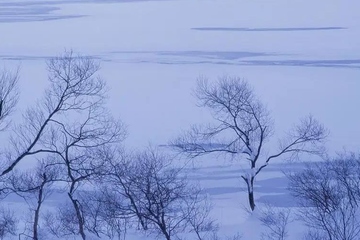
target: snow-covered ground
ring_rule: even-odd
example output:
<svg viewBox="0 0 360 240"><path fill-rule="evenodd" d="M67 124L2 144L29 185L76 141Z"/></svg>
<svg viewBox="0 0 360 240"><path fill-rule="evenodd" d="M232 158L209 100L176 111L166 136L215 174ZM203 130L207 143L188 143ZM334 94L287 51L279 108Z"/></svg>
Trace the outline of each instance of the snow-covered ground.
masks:
<svg viewBox="0 0 360 240"><path fill-rule="evenodd" d="M20 109L41 96L46 83L45 59L69 49L98 58L102 63L101 74L111 87L109 105L114 115L121 117L128 127L129 135L126 144L131 147L142 148L150 142L154 144L164 144L194 123L209 121L209 113L196 107L192 92L197 77L201 75L214 79L225 74L238 76L250 81L259 97L268 105L276 124L276 135L280 136L303 116L311 113L331 131L327 145L330 153L343 150L357 150L360 145L360 43L360 2L351 0L271 0L172 0L152 1L50 0L0 0L0 65L11 66L21 65L21 86L22 94ZM216 161L207 161L203 159L194 163L192 174L207 190L216 206L212 214L218 219L223 234L239 231L244 234L244 239L259 239L259 229L252 224L259 224L254 217L246 214L242 206L247 204L242 182L239 178L237 163L222 160ZM286 180L280 172L287 166L276 163L271 166L257 179L256 198L259 203L269 202L279 207L294 207L286 191ZM298 239L298 232L294 229L293 239Z"/></svg>

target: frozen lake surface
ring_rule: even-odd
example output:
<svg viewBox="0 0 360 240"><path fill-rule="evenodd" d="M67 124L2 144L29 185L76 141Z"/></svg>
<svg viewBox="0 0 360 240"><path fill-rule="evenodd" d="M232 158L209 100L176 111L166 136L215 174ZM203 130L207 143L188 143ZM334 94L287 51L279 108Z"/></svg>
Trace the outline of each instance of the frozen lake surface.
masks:
<svg viewBox="0 0 360 240"><path fill-rule="evenodd" d="M127 0L25 1L0 0L0 63L10 67L21 65L21 83L22 94L19 108L23 109L31 102L40 97L46 85L46 71L45 60L69 48L102 61L101 74L111 88L109 106L115 116L119 116L128 126L129 136L126 143L130 147L141 148L149 144L164 144L194 123L207 122L210 113L196 107L195 100L191 93L198 76L206 76L213 80L222 75L236 75L249 81L258 95L269 108L276 125L276 136L280 137L303 116L311 113L331 131L327 146L331 153L343 150L358 150L360 145L360 23L360 2L349 0L318 1L302 0L276 0L272 1L250 0L177 0L147 1ZM248 229L254 219L245 215L240 202L247 204L237 170L242 167L228 161L210 162L202 160L196 164L192 179L198 180L203 184L217 207L214 212L225 232L237 229ZM279 207L294 207L293 203L286 190L286 178L280 173L284 166L278 162L257 180L257 198L260 203L270 202ZM245 232L245 239L257 239L258 232Z"/></svg>

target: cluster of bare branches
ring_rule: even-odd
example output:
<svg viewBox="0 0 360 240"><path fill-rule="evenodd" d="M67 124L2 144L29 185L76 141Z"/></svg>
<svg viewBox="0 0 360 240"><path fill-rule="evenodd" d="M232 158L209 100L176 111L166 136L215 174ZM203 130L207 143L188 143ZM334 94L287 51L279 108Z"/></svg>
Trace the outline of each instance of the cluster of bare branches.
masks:
<svg viewBox="0 0 360 240"><path fill-rule="evenodd" d="M16 235L18 220L16 217L14 212L2 206L1 208L0 206L0 239L4 239L8 238L9 235Z"/></svg>
<svg viewBox="0 0 360 240"><path fill-rule="evenodd" d="M261 221L262 225L266 227L266 231L262 233L261 239L266 240L286 240L288 237L288 224L294 220L291 217L291 210L289 209L278 209L271 205L267 204L266 206L261 209L261 214L259 220Z"/></svg>
<svg viewBox="0 0 360 240"><path fill-rule="evenodd" d="M1 69L0 72L0 131L2 131L6 129L9 125L10 121L8 121L9 118L14 109L15 108L19 98L18 82L19 76L19 69L13 71L5 69Z"/></svg>
<svg viewBox="0 0 360 240"><path fill-rule="evenodd" d="M59 174L56 170L47 167L47 162L43 161L39 161L35 169L20 172L20 171L15 170L9 175L4 184L3 188L23 198L28 205L30 210L32 214L30 216L31 220L27 221L26 228L22 234L31 237L31 239L37 240L39 239L40 217L41 209L44 202L53 192L52 186L56 180Z"/></svg>
<svg viewBox="0 0 360 240"><path fill-rule="evenodd" d="M205 239L203 236L216 228L214 221L210 219L209 214L211 208L201 190L187 181L181 169L173 167L173 157L162 153L157 149L150 148L148 150L131 154L117 153L111 164L106 176L102 179L102 183L96 192L95 197L91 198L94 209L88 212L98 212L98 221L92 222L106 222L110 223L112 228L117 227L121 223L130 227L134 227L149 234L153 234L157 236L161 236L168 240L175 239L179 239L184 232L193 232L195 238L201 239ZM100 225L96 226L93 224L93 230L97 232L104 232Z"/></svg>
<svg viewBox="0 0 360 240"><path fill-rule="evenodd" d="M215 124L197 125L193 126L190 130L171 142L170 145L182 153L186 154L190 157L195 157L206 154L212 153L229 154L238 159L249 163L249 171L241 174L241 177L247 185L250 209L255 210L254 187L254 182L256 177L269 163L272 160L286 154L295 155L301 153L320 154L323 152L322 143L327 135L326 129L317 121L311 116L305 118L289 132L286 138L280 141L279 148L275 153L268 155L263 152L265 146L271 138L273 129L273 122L267 109L255 95L253 90L247 82L236 77L230 77L226 76L218 79L218 82L210 83L207 79L199 78L195 94L199 102L199 106L209 109L215 121Z"/></svg>
<svg viewBox="0 0 360 240"><path fill-rule="evenodd" d="M307 166L304 170L290 175L290 191L296 198L302 208L299 213L300 218L310 229L305 239L355 240L360 238L360 157L352 153L339 154L335 159L330 159L320 163L314 163Z"/></svg>

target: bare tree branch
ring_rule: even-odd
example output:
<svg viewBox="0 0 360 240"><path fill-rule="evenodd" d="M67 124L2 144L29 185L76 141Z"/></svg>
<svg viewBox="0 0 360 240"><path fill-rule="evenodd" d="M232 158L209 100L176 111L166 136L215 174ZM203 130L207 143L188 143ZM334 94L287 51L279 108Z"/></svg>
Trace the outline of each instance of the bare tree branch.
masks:
<svg viewBox="0 0 360 240"><path fill-rule="evenodd" d="M19 97L18 83L19 75L19 68L14 71L3 69L0 70L0 131L5 130L8 126L10 122L5 120L10 116L10 115L14 109L18 101Z"/></svg>

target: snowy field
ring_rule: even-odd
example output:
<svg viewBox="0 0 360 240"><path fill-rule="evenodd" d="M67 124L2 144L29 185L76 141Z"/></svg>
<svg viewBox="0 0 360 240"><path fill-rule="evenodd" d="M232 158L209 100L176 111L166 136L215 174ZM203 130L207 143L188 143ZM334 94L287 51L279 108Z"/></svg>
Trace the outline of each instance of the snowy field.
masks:
<svg viewBox="0 0 360 240"><path fill-rule="evenodd" d="M156 145L165 144L192 124L209 121L210 114L204 110L197 108L195 100L191 93L199 76L206 76L213 80L222 75L240 76L250 82L257 94L270 110L276 126L276 136L280 136L303 116L311 113L331 131L327 144L330 154L344 149L358 151L360 144L360 13L360 2L351 0L291 0L164 0L160 1L114 0L78 0L74 1L40 0L0 0L0 65L11 67L21 65L21 93L20 110L40 97L46 85L46 71L45 60L68 49L99 59L102 64L101 75L111 88L109 106L115 116L119 116L127 125L129 134L125 145L134 148L143 148L150 142ZM243 207L247 206L245 186L239 177L239 165L235 162L211 159L205 157L189 166L190 176L201 183L209 194L215 207L212 213L220 224L220 232L224 235L239 232L247 239L260 239L261 228L255 216L248 215ZM286 190L286 179L280 171L301 168L298 164L289 165L275 161L257 180L255 192L258 204L271 203L278 207L296 207ZM291 239L301 239L301 228L294 223L290 231ZM131 235L128 239L145 239L147 237ZM20 202L9 203L15 206L22 206Z"/></svg>

